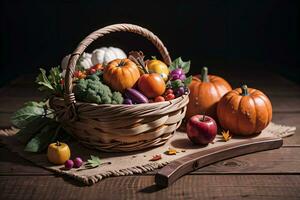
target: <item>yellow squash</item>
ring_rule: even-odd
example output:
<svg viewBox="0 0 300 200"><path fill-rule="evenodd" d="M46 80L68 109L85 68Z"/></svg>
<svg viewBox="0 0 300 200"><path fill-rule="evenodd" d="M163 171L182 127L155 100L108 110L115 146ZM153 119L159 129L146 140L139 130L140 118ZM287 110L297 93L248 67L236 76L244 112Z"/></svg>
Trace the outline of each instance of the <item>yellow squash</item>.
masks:
<svg viewBox="0 0 300 200"><path fill-rule="evenodd" d="M166 64L163 62L159 60L153 59L154 60L150 60L147 64L147 67L150 73L156 73L160 74L160 76L164 79L162 80L166 81L168 80L169 70Z"/></svg>

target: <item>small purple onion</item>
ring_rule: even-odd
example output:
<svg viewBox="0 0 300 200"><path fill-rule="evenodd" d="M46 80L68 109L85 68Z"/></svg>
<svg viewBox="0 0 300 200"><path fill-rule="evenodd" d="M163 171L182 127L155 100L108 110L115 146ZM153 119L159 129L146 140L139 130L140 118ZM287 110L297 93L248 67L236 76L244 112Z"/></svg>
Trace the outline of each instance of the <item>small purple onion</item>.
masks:
<svg viewBox="0 0 300 200"><path fill-rule="evenodd" d="M132 105L133 103L131 99L127 98L125 100L124 98L123 104L125 104Z"/></svg>
<svg viewBox="0 0 300 200"><path fill-rule="evenodd" d="M76 168L78 168L82 166L83 162L81 158L79 157L75 157L77 158L73 159L75 169Z"/></svg>
<svg viewBox="0 0 300 200"><path fill-rule="evenodd" d="M65 169L70 170L72 167L73 169L74 163L72 160L67 160L64 165L65 165Z"/></svg>
<svg viewBox="0 0 300 200"><path fill-rule="evenodd" d="M186 79L186 78L185 74L181 74L183 75L180 75L179 79L182 81Z"/></svg>
<svg viewBox="0 0 300 200"><path fill-rule="evenodd" d="M180 79L181 81L181 76L184 75L185 77L183 70L180 68L178 68L176 69L172 71L171 70L170 77L171 75L171 80L175 80Z"/></svg>

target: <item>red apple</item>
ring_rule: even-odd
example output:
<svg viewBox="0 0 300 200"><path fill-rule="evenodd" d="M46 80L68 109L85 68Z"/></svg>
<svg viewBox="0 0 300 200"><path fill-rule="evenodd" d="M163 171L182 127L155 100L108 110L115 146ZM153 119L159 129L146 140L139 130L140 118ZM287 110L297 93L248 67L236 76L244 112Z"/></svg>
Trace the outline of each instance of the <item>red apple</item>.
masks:
<svg viewBox="0 0 300 200"><path fill-rule="evenodd" d="M195 115L190 118L187 124L187 134L190 140L195 144L201 145L205 145L213 141L216 136L217 132L217 127L216 123L214 119L208 116L202 115Z"/></svg>

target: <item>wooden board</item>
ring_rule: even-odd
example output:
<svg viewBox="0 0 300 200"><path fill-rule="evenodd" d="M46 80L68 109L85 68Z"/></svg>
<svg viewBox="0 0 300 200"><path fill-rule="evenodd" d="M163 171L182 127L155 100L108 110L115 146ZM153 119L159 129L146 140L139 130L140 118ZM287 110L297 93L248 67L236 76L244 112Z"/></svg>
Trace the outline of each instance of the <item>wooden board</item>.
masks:
<svg viewBox="0 0 300 200"><path fill-rule="evenodd" d="M158 186L166 187L173 183L182 176L209 164L214 163L218 161L238 156L256 152L278 148L282 146L283 142L281 138L274 136L270 134L263 134L262 136L258 136L254 138L235 141L228 143L220 143L217 146L210 148L199 149L199 151L171 162L171 163L159 170L155 176L155 181Z"/></svg>

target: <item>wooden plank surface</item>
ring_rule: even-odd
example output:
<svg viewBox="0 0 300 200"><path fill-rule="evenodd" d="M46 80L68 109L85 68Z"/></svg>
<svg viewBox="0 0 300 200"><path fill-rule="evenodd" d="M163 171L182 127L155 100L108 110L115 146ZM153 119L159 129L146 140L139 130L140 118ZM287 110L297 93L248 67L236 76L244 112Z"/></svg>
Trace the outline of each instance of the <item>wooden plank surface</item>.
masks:
<svg viewBox="0 0 300 200"><path fill-rule="evenodd" d="M0 199L22 199L26 200L39 199L127 199L195 199L224 199L229 200L242 199L276 199L280 200L284 199L295 200L300 198L300 175L206 175L188 175L183 177L168 188L161 189L152 184L154 181L153 176L135 176L117 177L106 179L95 185L88 187L82 187L72 180L67 178L63 179L58 177L38 176L18 176L14 177L6 176L0 176L0 190L5 192L0 192Z"/></svg>

